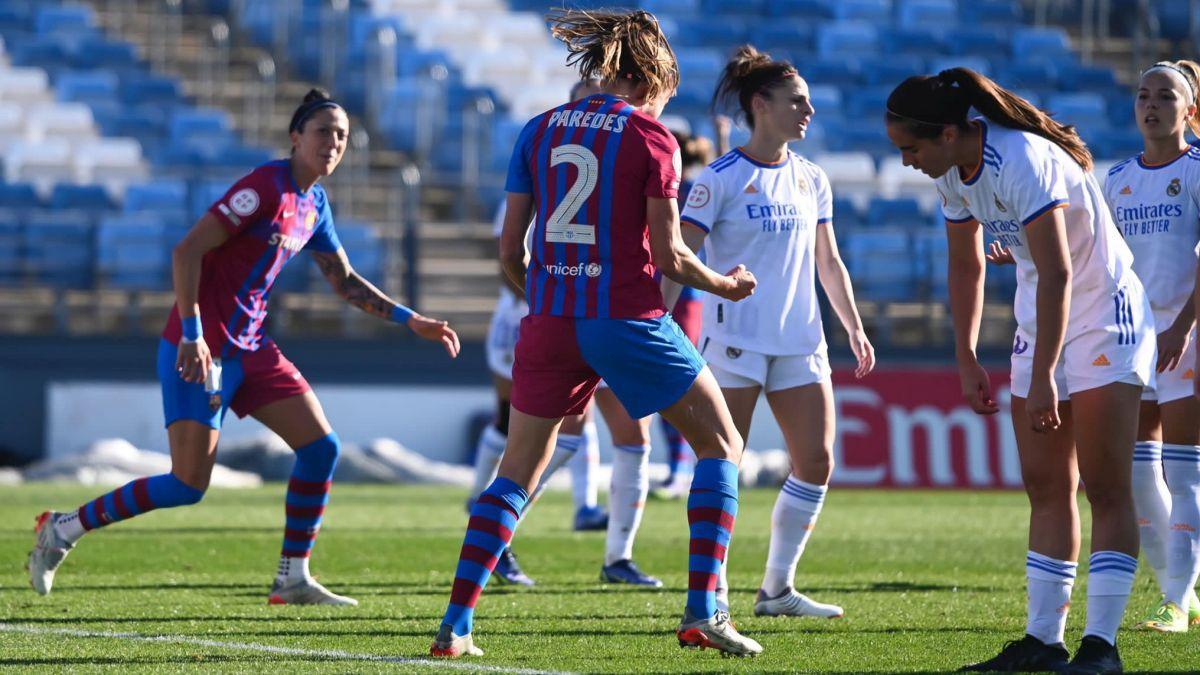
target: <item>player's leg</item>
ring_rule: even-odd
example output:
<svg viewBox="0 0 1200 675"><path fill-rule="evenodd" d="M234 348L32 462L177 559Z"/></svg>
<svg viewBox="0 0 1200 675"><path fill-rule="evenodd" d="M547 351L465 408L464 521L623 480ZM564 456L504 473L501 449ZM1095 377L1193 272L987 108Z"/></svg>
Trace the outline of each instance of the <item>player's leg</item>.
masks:
<svg viewBox="0 0 1200 675"><path fill-rule="evenodd" d="M567 464L571 476L573 501L575 508L573 528L578 531L606 530L608 522L608 514L598 501L599 444L597 427L592 417L592 407L588 408L576 433L573 417L565 419L559 435L559 444L568 429L580 436L579 449Z"/></svg>
<svg viewBox="0 0 1200 675"><path fill-rule="evenodd" d="M675 498L685 493L688 482L688 470L694 462L694 454L681 433L663 418L659 417L660 425L667 443L668 461L668 475L661 487L655 492L663 498ZM672 317L693 345L697 345L702 331L702 314L703 302L698 291L685 287L672 311Z"/></svg>
<svg viewBox="0 0 1200 675"><path fill-rule="evenodd" d="M1132 494L1134 501L1139 528L1140 547L1162 593L1166 593L1168 521L1170 512L1171 498L1163 473L1162 448L1162 428L1160 422L1159 405L1156 399L1148 399L1144 393L1140 404L1137 439L1134 448L1131 475ZM1135 630L1149 627L1145 621L1136 625ZM1156 607L1147 621L1151 621L1157 613Z"/></svg>
<svg viewBox="0 0 1200 675"><path fill-rule="evenodd" d="M35 545L28 558L27 565L32 587L43 596L51 591L57 569L78 540L88 532L156 509L190 505L200 501L209 484L221 422L230 400L241 379L240 368L236 363L223 368L224 386L220 391L206 392L204 384L184 382L175 370L177 347L163 339L158 350L157 362L172 462L172 470L165 474L140 478L83 504L70 512L45 511L36 518Z"/></svg>
<svg viewBox="0 0 1200 675"><path fill-rule="evenodd" d="M314 580L309 571L309 560L318 535L329 499L333 475L340 452L340 440L331 427L315 394L307 391L254 408L250 414L283 439L295 452L295 460L285 496L285 527L277 573L268 600L269 604L320 604L348 606L357 605L357 600L333 593Z"/></svg>
<svg viewBox="0 0 1200 675"><path fill-rule="evenodd" d="M1079 468L1092 514L1092 550L1088 567L1087 617L1083 640L1072 665L1095 660L1107 652L1105 659L1120 664L1116 649L1116 637L1136 573L1138 548L1138 528L1131 487L1132 450L1137 434L1139 402L1142 392L1142 385L1117 382L1071 393Z"/></svg>
<svg viewBox="0 0 1200 675"><path fill-rule="evenodd" d="M496 394L496 410L493 420L482 429L477 443L474 464L474 480L467 503L468 512L474 500L494 479L500 459L505 447L510 415L511 380L493 373L493 383Z"/></svg>
<svg viewBox="0 0 1200 675"><path fill-rule="evenodd" d="M721 392L739 435L744 439L748 438L754 412L762 390L761 382L765 377L765 357L762 361L763 370L757 376L749 377L732 372L724 367L725 364L715 361L709 364L713 374L721 388ZM717 609L729 612L729 595L728 566L730 553L727 549L720 568L715 593ZM749 360L749 356L744 355L742 359Z"/></svg>
<svg viewBox="0 0 1200 675"><path fill-rule="evenodd" d="M755 614L767 615L813 616L827 618L841 617L844 611L838 606L816 602L797 592L794 587L794 578L797 565L815 526L824 501L833 467L833 445L835 429L833 391L828 377L824 376L819 381L767 392L767 398L784 437L793 469L781 489L773 510L771 522L771 539L764 580L756 599ZM796 360L807 358L798 356L785 359Z"/></svg>
<svg viewBox="0 0 1200 675"><path fill-rule="evenodd" d="M1190 625L1200 625L1200 605L1194 589L1200 572L1200 404L1194 396L1185 395L1161 405L1163 429L1163 465L1171 497L1171 504L1167 550L1167 581L1164 598L1180 614L1186 613ZM1160 617L1161 629L1169 626L1173 629L1181 628L1181 619L1174 616Z"/></svg>
<svg viewBox="0 0 1200 675"><path fill-rule="evenodd" d="M1010 643L994 658L964 667L964 670L981 671L1043 670L1058 671L1066 666L1069 655L1063 643L1071 592L1075 581L1080 540L1076 492L1079 477L1072 431L1072 403L1059 401L1060 428L1037 434L1031 429L1025 410L1025 397L1012 397L1011 416L1019 454L1023 483L1030 503L1029 546L1025 562L1027 585L1027 621L1024 638Z"/></svg>
<svg viewBox="0 0 1200 675"><path fill-rule="evenodd" d="M634 420L610 389L602 388L596 393L596 403L611 432L613 447L612 470L609 503L610 512L607 527L605 555L600 575L602 581L637 585L657 588L663 586L660 580L642 572L632 559L634 541L642 519L649 488L648 464L650 449L650 416Z"/></svg>

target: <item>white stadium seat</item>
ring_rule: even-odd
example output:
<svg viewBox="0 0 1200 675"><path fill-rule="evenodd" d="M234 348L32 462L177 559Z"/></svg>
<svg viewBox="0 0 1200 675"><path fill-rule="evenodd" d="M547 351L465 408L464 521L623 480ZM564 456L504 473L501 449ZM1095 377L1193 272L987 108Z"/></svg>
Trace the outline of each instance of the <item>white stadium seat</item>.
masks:
<svg viewBox="0 0 1200 675"><path fill-rule="evenodd" d="M865 210L868 200L877 194L877 186L875 164L870 155L862 152L850 152L846 153L829 153L813 157L812 161L823 169L830 181L835 195L851 199L860 210Z"/></svg>
<svg viewBox="0 0 1200 675"><path fill-rule="evenodd" d="M56 138L74 141L95 138L97 134L91 108L84 103L50 103L33 106L27 110L26 138L33 140Z"/></svg>
<svg viewBox="0 0 1200 675"><path fill-rule="evenodd" d="M39 141L21 140L11 146L5 160L5 175L7 182L31 182L37 191L44 197L50 193L56 183L74 182L75 174L72 158L72 148L70 142L62 138L49 138Z"/></svg>

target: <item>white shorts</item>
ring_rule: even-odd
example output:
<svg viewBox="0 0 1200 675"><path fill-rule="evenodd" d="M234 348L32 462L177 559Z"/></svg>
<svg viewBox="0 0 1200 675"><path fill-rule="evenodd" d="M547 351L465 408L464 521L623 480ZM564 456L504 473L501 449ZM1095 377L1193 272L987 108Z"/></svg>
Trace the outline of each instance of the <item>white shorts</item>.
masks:
<svg viewBox="0 0 1200 675"><path fill-rule="evenodd" d="M486 340L486 357L489 368L497 377L512 380L512 369L515 358L515 347L519 333L520 321L527 313L527 307L522 301L512 304L501 301L491 319Z"/></svg>
<svg viewBox="0 0 1200 675"><path fill-rule="evenodd" d="M1153 387L1156 343L1149 303L1142 296L1121 305L1125 312L1114 309L1114 315L1094 328L1071 338L1064 344L1057 368L1054 374L1059 400L1067 400L1069 395L1118 382ZM1019 327L1015 336L1011 365L1010 390L1013 396L1027 398L1031 384L1034 343ZM1140 287L1136 291L1140 296Z"/></svg>
<svg viewBox="0 0 1200 675"><path fill-rule="evenodd" d="M828 363L827 348L823 342L812 354L786 355L769 355L728 346L706 337L701 340L701 352L721 388L737 388L761 386L767 393L812 384L830 379L831 371Z"/></svg>
<svg viewBox="0 0 1200 675"><path fill-rule="evenodd" d="M1145 389L1142 396L1142 400L1156 401L1161 404L1193 396L1193 381L1195 374L1195 344L1197 337L1197 330L1193 327L1188 344L1180 358L1178 364L1175 369L1155 374L1155 382ZM1156 354L1155 363L1158 363Z"/></svg>

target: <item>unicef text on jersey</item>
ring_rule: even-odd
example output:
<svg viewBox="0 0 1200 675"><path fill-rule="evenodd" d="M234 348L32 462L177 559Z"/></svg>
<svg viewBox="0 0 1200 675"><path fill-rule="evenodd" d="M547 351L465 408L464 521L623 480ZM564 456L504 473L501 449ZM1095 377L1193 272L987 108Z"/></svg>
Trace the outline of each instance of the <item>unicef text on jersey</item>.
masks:
<svg viewBox="0 0 1200 675"><path fill-rule="evenodd" d="M603 267L598 263L593 262L588 264L565 265L557 263L544 265L544 268L547 273L554 276L579 277L585 275L590 278L598 277L603 273Z"/></svg>

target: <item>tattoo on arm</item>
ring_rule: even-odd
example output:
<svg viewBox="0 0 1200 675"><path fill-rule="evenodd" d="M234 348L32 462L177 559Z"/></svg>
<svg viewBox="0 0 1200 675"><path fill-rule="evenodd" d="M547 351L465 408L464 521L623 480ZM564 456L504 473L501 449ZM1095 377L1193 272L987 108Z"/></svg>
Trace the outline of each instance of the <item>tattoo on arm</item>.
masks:
<svg viewBox="0 0 1200 675"><path fill-rule="evenodd" d="M333 253L314 252L313 256L319 268L337 294L351 304L372 315L386 319L390 318L393 306L398 304L352 269L343 249Z"/></svg>

